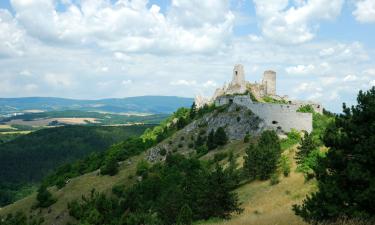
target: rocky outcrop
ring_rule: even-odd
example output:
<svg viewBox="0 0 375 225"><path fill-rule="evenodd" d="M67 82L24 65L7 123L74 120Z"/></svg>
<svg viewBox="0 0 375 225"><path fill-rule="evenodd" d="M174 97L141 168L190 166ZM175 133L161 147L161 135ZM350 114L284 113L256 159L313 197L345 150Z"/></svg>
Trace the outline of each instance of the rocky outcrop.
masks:
<svg viewBox="0 0 375 225"><path fill-rule="evenodd" d="M147 155L147 160L154 162L157 161L164 160L166 156L161 156L160 152L163 148L168 152L180 151L182 153L188 153L194 151L194 147L192 145L200 134L202 136L207 136L210 131L212 130L216 131L219 127L223 127L227 135L229 140L242 140L248 134L253 135L259 135L266 127L264 121L254 114L251 110L246 107L234 103L219 107L212 112L204 115L200 118L194 121L168 139L148 150Z"/></svg>

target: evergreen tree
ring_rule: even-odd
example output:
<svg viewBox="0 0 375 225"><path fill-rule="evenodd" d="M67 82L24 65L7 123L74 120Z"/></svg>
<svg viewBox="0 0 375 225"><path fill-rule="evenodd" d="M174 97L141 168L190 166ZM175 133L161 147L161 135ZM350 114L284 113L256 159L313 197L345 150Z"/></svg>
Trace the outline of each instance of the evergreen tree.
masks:
<svg viewBox="0 0 375 225"><path fill-rule="evenodd" d="M199 147L204 145L205 143L205 139L202 135L198 135L198 136L195 142L195 147L196 149L199 148Z"/></svg>
<svg viewBox="0 0 375 225"><path fill-rule="evenodd" d="M118 168L119 166L117 161L115 157L111 156L106 160L106 161L104 165L100 168L100 173L103 175L108 175L113 176L117 174L118 172Z"/></svg>
<svg viewBox="0 0 375 225"><path fill-rule="evenodd" d="M306 132L304 133L304 137L300 142L300 146L298 146L298 150L296 153L296 154L295 158L298 164L302 164L304 159L315 149L317 148L317 146L313 139L312 135Z"/></svg>
<svg viewBox="0 0 375 225"><path fill-rule="evenodd" d="M41 185L39 189L38 188L37 198L38 204L37 202L37 207L46 208L50 206L56 202L56 199L53 198L52 195L47 189L45 185Z"/></svg>
<svg viewBox="0 0 375 225"><path fill-rule="evenodd" d="M191 225L192 223L192 218L193 216L191 208L186 204L181 208L181 209L177 218L177 225Z"/></svg>
<svg viewBox="0 0 375 225"><path fill-rule="evenodd" d="M216 131L215 133L214 140L214 141L217 146L221 146L226 144L228 142L228 138L225 131L223 127L219 127Z"/></svg>
<svg viewBox="0 0 375 225"><path fill-rule="evenodd" d="M179 130L183 128L187 125L188 122L187 121L184 117L180 117L179 119L178 117L177 125L177 129L179 129Z"/></svg>
<svg viewBox="0 0 375 225"><path fill-rule="evenodd" d="M262 180L266 180L276 171L277 167L281 154L281 149L280 142L277 135L275 131L264 131L261 135L259 142L256 144L251 143L249 147L246 151L246 156L244 156L244 167L243 165L244 172L248 177L254 179L258 178Z"/></svg>
<svg viewBox="0 0 375 225"><path fill-rule="evenodd" d="M371 89L364 93L360 91L357 98L358 105L348 108L343 104L343 114L336 116L335 121L329 125L323 137L324 145L330 148L326 157L318 161L318 165L314 168L318 184L318 191L305 199L302 205L294 206L296 214L302 216L305 220L310 222L334 220L340 217L367 219L374 218L375 212L374 201L375 203L375 94L375 86Z"/></svg>
<svg viewBox="0 0 375 225"><path fill-rule="evenodd" d="M215 140L215 133L213 129L212 129L209 134L207 138L207 142L206 143L208 150L211 150L216 148L217 146Z"/></svg>
<svg viewBox="0 0 375 225"><path fill-rule="evenodd" d="M190 115L190 119L194 119L196 117L197 113L196 103L194 101L191 107L189 117Z"/></svg>

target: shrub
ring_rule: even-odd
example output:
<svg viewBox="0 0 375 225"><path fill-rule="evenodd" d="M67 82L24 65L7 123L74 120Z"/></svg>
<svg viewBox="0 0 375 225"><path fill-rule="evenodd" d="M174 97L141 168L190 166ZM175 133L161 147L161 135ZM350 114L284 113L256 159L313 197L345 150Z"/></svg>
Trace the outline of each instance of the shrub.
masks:
<svg viewBox="0 0 375 225"><path fill-rule="evenodd" d="M216 153L214 156L214 161L217 162L221 161L227 157L229 155L225 152L221 152L223 153Z"/></svg>
<svg viewBox="0 0 375 225"><path fill-rule="evenodd" d="M150 167L149 163L146 160L142 160L138 162L136 170L136 174L139 176L145 177L147 174Z"/></svg>
<svg viewBox="0 0 375 225"><path fill-rule="evenodd" d="M280 165L282 172L285 177L288 177L290 173L291 169L291 163L289 159L286 155L282 155L280 159Z"/></svg>
<svg viewBox="0 0 375 225"><path fill-rule="evenodd" d="M208 149L207 146L203 145L204 146L199 146L196 150L196 151L198 155L198 157L202 156L208 153Z"/></svg>
<svg viewBox="0 0 375 225"><path fill-rule="evenodd" d="M275 185L279 183L280 182L279 178L279 174L277 173L273 173L270 178L270 185Z"/></svg>
<svg viewBox="0 0 375 225"><path fill-rule="evenodd" d="M160 155L163 156L165 156L167 154L167 150L164 148L163 147L160 151Z"/></svg>
<svg viewBox="0 0 375 225"><path fill-rule="evenodd" d="M312 106L308 104L309 105L304 105L299 107L297 111L297 112L306 113L314 113L314 110Z"/></svg>
<svg viewBox="0 0 375 225"><path fill-rule="evenodd" d="M250 134L246 134L244 138L244 143L248 143L250 140L250 136L251 138Z"/></svg>

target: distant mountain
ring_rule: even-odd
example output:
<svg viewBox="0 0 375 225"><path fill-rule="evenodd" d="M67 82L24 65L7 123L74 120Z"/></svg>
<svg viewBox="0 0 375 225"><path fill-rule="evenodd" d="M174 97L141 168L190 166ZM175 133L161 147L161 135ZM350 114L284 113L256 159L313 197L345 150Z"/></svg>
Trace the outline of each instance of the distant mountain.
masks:
<svg viewBox="0 0 375 225"><path fill-rule="evenodd" d="M14 98L0 98L0 114L4 115L8 114L17 113L33 110L49 111L66 110L98 111L104 112L119 113L171 113L180 107L190 107L193 101L193 98L187 98L171 96L141 96L139 97L116 98L93 100L83 100L47 97L36 97Z"/></svg>

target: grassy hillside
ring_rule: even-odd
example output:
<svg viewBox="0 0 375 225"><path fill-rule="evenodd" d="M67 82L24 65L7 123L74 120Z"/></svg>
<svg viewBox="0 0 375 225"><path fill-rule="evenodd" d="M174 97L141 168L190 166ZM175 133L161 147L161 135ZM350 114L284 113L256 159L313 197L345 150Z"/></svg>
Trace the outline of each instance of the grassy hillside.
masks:
<svg viewBox="0 0 375 225"><path fill-rule="evenodd" d="M238 194L241 206L244 210L243 214L233 216L230 220L221 220L197 221L196 224L289 224L303 224L300 218L294 215L291 206L302 201L308 193L316 189L313 181L306 183L303 175L296 172L296 166L294 160L296 148L299 138L293 139L293 135L288 135L287 141L281 141L282 156L292 163L290 175L286 177L280 177L280 182L271 185L270 180L261 181L249 179L241 168L244 164L244 157L250 145L262 140L263 132L260 139L257 135L259 127L247 127L240 131L241 137L236 139L233 133L228 132L228 144L220 145L212 149L207 147L210 139L208 131L213 125L222 126L220 122L231 121L234 114L235 122L228 124L226 129L236 128L238 123L254 117L252 113L242 113L241 107L223 107L221 108L205 109L203 114L197 113L193 120L188 110L179 110L170 118L155 129L146 131L141 137L155 141L153 147L137 156L125 157L125 161L120 162L119 173L113 176L101 175L99 170L70 179L68 183L60 189L53 187L48 188L56 199L58 201L45 209L33 209L37 202L35 194L6 207L0 210L0 215L22 211L28 214L45 219L44 225L54 224L64 225L68 222L76 222L69 214L68 204L74 200L80 200L82 196L89 196L93 189L111 196L113 188L120 185L122 190L134 188L133 184L142 183L138 171L139 162L149 159L156 167L149 167L152 172L163 166L159 163L165 160L167 154L182 154L189 158L199 158L203 167L209 169L205 173L213 170L217 163L225 169L232 168L236 164L241 177L241 182L234 191ZM119 147L119 151L107 152L106 156L119 153L131 151L131 148ZM278 166L277 174L281 173L282 166L276 162L275 170ZM142 200L139 205L152 204L148 199L145 204ZM204 139L203 144L198 144L200 136ZM151 174L151 179L157 178L159 175ZM129 195L130 199L138 199L137 196ZM96 210L84 212L86 216ZM215 194L216 190L210 190L210 193ZM277 140L273 143L278 143L276 134L274 135ZM218 128L213 136L216 137ZM202 123L209 120L211 123ZM215 137L213 142L218 143ZM145 182L150 181L145 178Z"/></svg>
<svg viewBox="0 0 375 225"><path fill-rule="evenodd" d="M270 185L269 181L257 181L242 185L235 190L239 194L241 205L244 209L243 213L234 217L230 220L217 220L197 222L197 224L208 224L212 225L217 224L239 225L246 224L265 224L290 225L305 224L291 211L291 205L301 201L305 195L314 189L314 183L305 183L303 175L295 172L294 167L290 176L286 178L282 178L280 183L276 185ZM32 210L30 207L36 203L35 194L19 201L0 210L0 215L4 215L11 212L24 211L36 215L43 215L46 224L64 225L68 222L75 221L69 215L67 208L67 204L73 200L80 199L82 195L89 195L93 188L100 192L111 193L112 187L116 185L121 184L128 186L132 185L137 179L135 175L137 162L144 159L147 155L141 154L126 161L121 164L119 174L112 176L100 176L97 171L72 179L66 186L59 190L55 188L50 189L52 193L59 200L49 208L41 210ZM239 164L242 164L244 152L248 145L242 141L233 141L227 145L211 152L201 158L204 160L214 159L215 155L233 150ZM292 159L293 158L295 146L284 152ZM227 162L225 158L220 163L225 166Z"/></svg>
<svg viewBox="0 0 375 225"><path fill-rule="evenodd" d="M87 156L92 153L105 151L111 145L132 136L138 136L153 125L138 125L134 126L107 127L97 126L70 126L53 128L40 130L17 138L13 140L0 145L0 199L2 204L12 201L17 191L25 186L23 184L29 185L40 182L42 178L52 170L65 163L72 162Z"/></svg>

